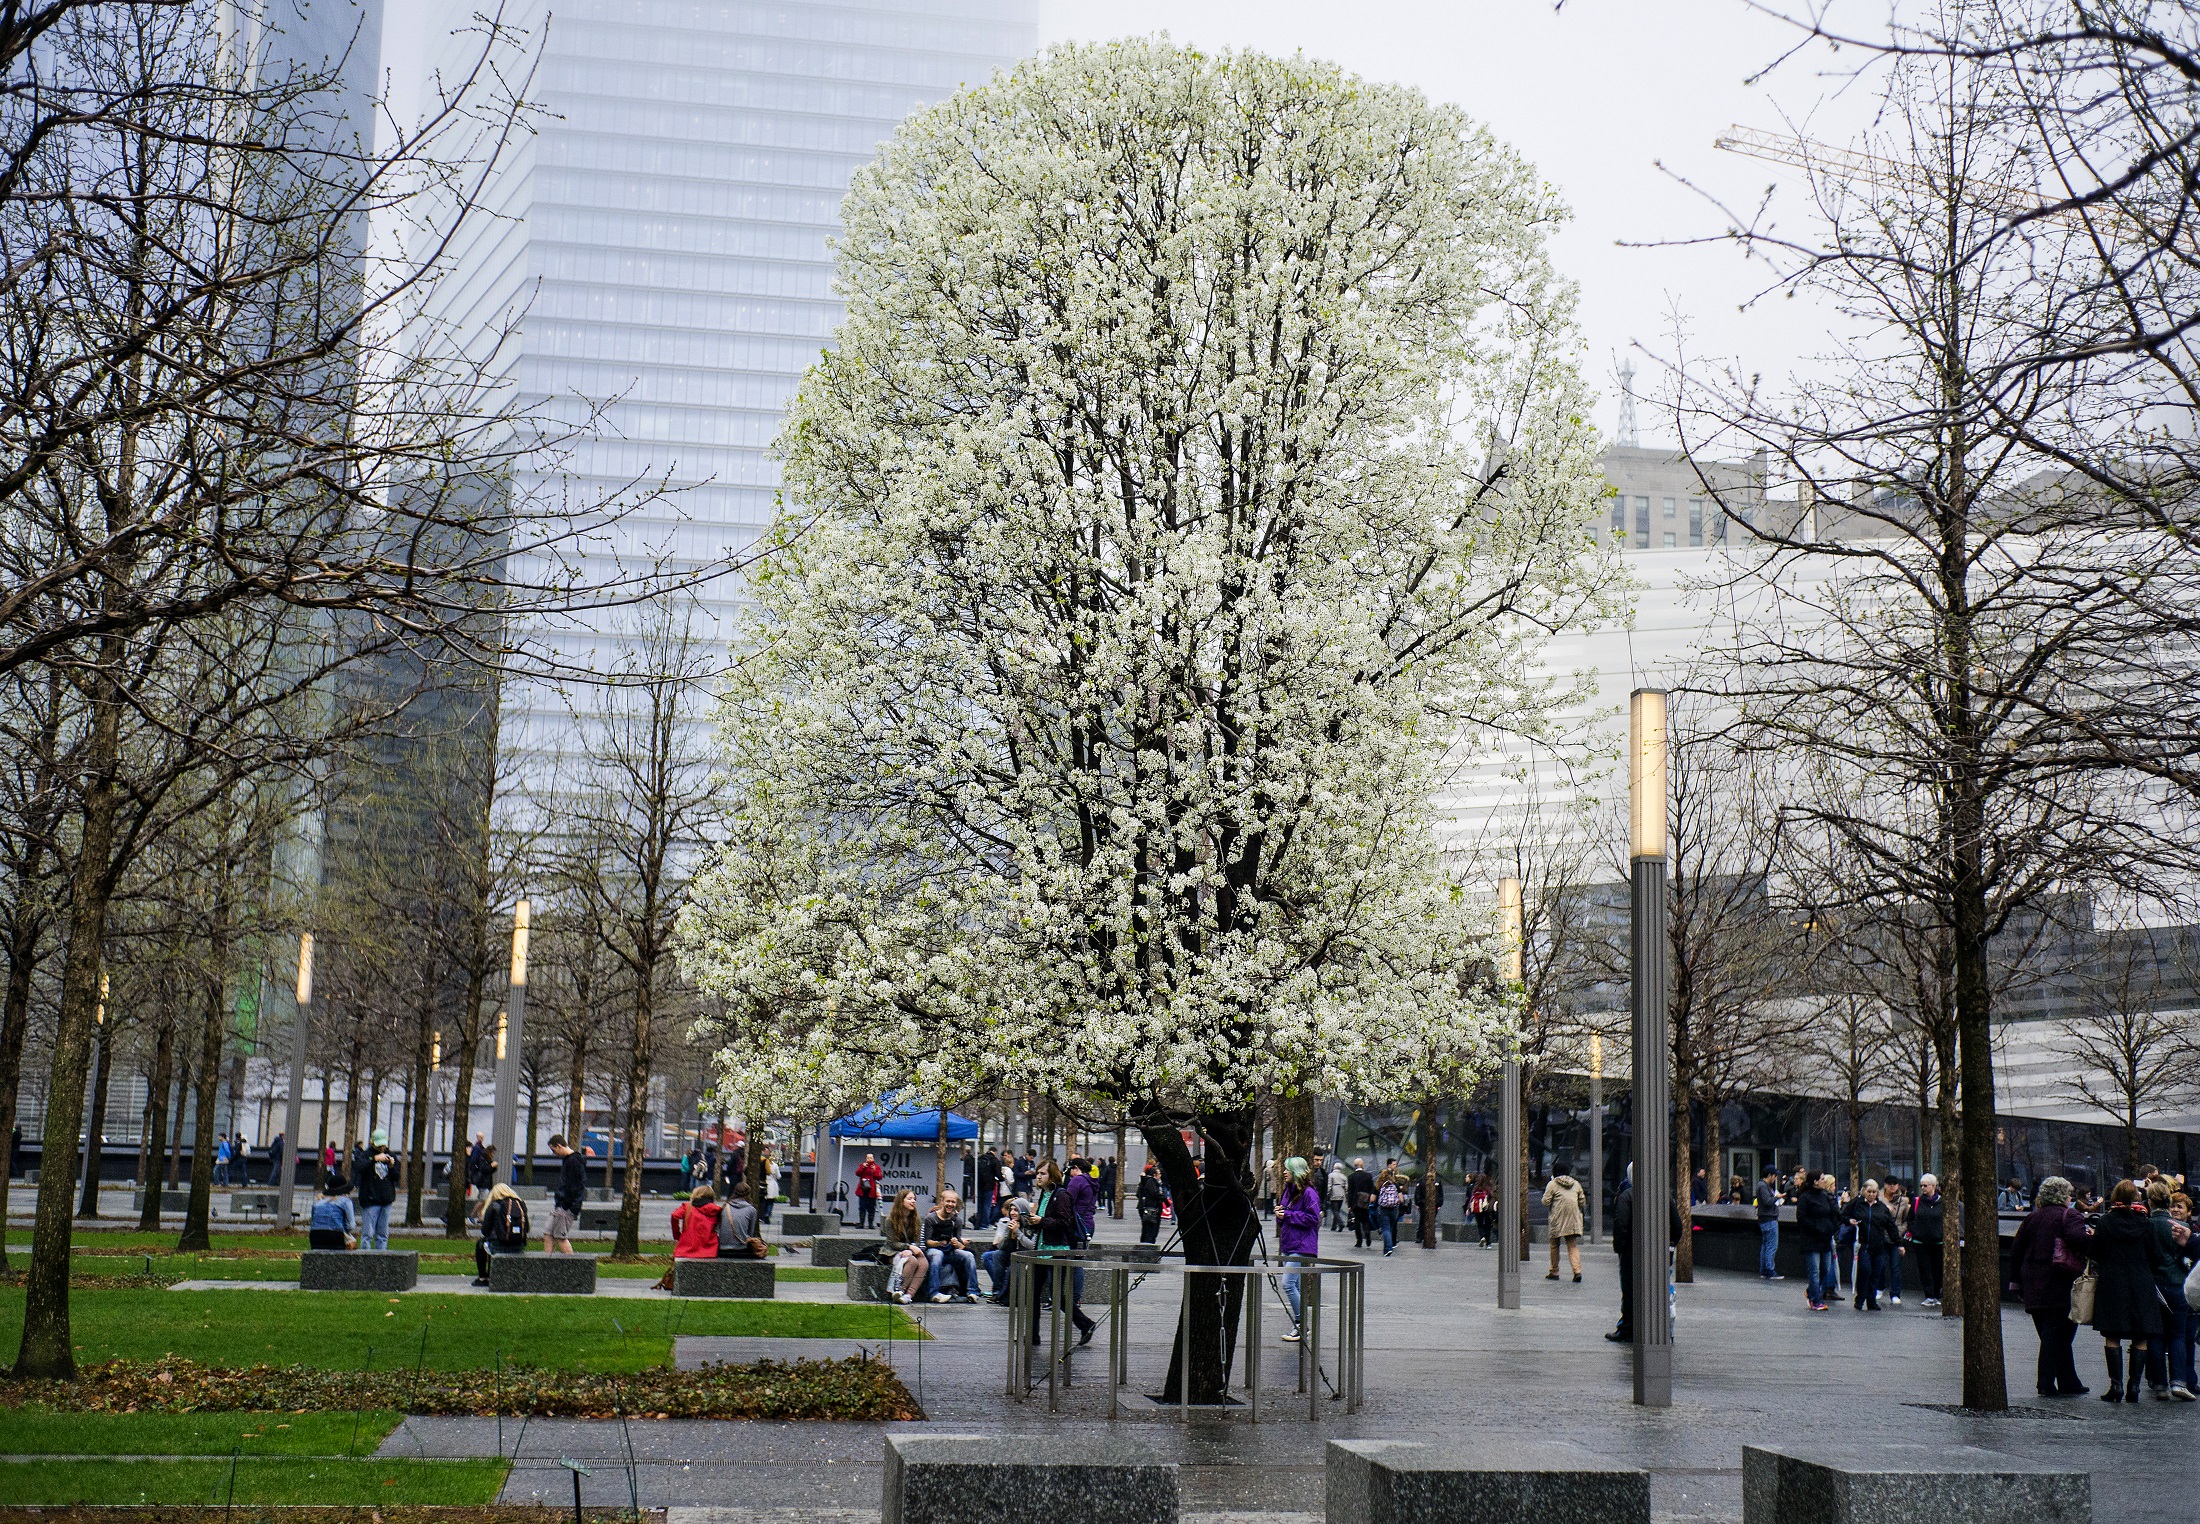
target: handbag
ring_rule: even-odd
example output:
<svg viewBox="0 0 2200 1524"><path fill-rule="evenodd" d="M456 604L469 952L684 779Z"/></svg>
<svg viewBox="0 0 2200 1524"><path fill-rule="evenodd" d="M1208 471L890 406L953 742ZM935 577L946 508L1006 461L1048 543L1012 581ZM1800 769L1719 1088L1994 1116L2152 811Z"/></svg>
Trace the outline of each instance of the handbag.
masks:
<svg viewBox="0 0 2200 1524"><path fill-rule="evenodd" d="M2052 1240L2051 1263L2055 1269L2074 1274L2082 1273L2084 1266L2083 1260L2072 1252L2063 1238L2058 1235Z"/></svg>
<svg viewBox="0 0 2200 1524"><path fill-rule="evenodd" d="M2090 1325L2093 1321L2095 1309L2098 1276L2090 1266L2071 1285L2071 1302L2069 1315L2072 1321L2081 1325Z"/></svg>

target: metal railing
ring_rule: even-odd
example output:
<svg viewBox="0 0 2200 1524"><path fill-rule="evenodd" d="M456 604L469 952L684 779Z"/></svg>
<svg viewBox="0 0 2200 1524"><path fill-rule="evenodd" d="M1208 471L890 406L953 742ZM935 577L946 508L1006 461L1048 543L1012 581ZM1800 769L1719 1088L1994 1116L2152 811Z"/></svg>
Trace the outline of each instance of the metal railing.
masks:
<svg viewBox="0 0 2200 1524"><path fill-rule="evenodd" d="M1173 1254L1024 1249L1011 1255L1007 1396L1027 1401L1038 1385L1031 1369L1045 1278L1048 1411L1059 1411L1061 1389L1074 1385L1067 1344L1076 1275L1104 1277L1108 1293L1107 1327L1108 1417L1119 1417L1121 1389L1129 1380L1130 1314L1134 1291L1157 1276L1174 1283L1179 1422L1188 1422L1192 1412L1190 1278L1239 1278L1247 1283L1239 1300L1243 1318L1243 1370L1249 1422L1260 1421L1264 1292L1286 1273L1299 1276L1301 1311L1296 1394L1307 1397L1309 1420L1318 1419L1324 1389L1350 1413L1358 1413L1364 1396L1365 1267L1360 1261L1305 1257L1259 1257L1247 1265L1194 1265ZM1335 1279L1334 1381L1321 1361L1326 1283ZM1238 1362L1233 1358L1223 1380L1227 1391Z"/></svg>

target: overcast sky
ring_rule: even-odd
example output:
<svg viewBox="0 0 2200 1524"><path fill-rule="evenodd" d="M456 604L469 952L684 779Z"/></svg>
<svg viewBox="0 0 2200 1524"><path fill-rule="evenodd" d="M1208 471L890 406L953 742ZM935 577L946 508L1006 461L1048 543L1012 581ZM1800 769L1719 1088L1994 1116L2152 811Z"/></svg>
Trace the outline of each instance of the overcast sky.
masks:
<svg viewBox="0 0 2200 1524"><path fill-rule="evenodd" d="M1818 137L1844 139L1870 104L1861 89L1843 89L1842 60L1818 49L1791 56L1758 83L1749 82L1795 46L1795 32L1737 0L1566 0L1562 10L1540 0L1039 0L1043 43L1159 33L1203 47L1235 46L1324 57L1368 78L1410 84L1465 109L1526 155L1560 191L1575 216L1555 248L1561 267L1580 284L1591 379L1604 398L1597 420L1608 431L1614 423L1612 372L1630 344L1666 349L1674 312L1686 316L1694 350L1738 357L1771 378L1818 349L1826 318L1800 303L1777 299L1745 315L1738 309L1768 278L1725 244L1644 249L1623 245L1717 236L1728 225L1714 207L1659 168L1660 164L1737 204L1753 206L1777 173L1771 165L1713 149L1713 139L1733 123L1780 131L1791 120ZM1885 16L1885 0L1831 6L1861 32ZM1646 409L1639 420L1646 445L1667 432Z"/></svg>

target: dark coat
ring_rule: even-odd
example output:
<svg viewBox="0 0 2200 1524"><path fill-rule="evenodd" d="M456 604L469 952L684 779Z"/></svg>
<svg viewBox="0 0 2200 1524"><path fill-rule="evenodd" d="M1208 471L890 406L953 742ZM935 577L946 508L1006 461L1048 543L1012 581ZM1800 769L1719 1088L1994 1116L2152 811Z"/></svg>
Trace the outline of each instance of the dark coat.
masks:
<svg viewBox="0 0 2200 1524"><path fill-rule="evenodd" d="M1920 1193L1912 1202L1910 1217L1907 1227L1908 1236L1919 1245L1939 1245L1944 1241L1946 1197L1937 1194L1929 1198Z"/></svg>
<svg viewBox="0 0 2200 1524"><path fill-rule="evenodd" d="M1065 1189L1057 1188L1047 1194L1045 1209L1038 1224L1035 1235L1040 1248L1074 1249L1083 1247L1087 1238L1072 1200Z"/></svg>
<svg viewBox="0 0 2200 1524"><path fill-rule="evenodd" d="M1865 1252L1887 1252L1899 1247L1901 1231L1890 1209L1882 1201L1861 1199L1851 1204L1851 1213L1857 1226L1859 1250Z"/></svg>
<svg viewBox="0 0 2200 1524"><path fill-rule="evenodd" d="M1157 1174L1148 1174L1141 1177L1137 1190L1138 1211L1141 1217L1159 1218L1166 1198L1165 1188Z"/></svg>
<svg viewBox="0 0 2200 1524"><path fill-rule="evenodd" d="M1798 1196L1796 1207L1796 1229L1800 1246L1805 1253L1830 1251L1841 1222L1840 1212L1832 1195L1814 1184L1805 1187Z"/></svg>
<svg viewBox="0 0 2200 1524"><path fill-rule="evenodd" d="M2074 1261L2081 1263L2090 1252L2089 1233L2083 1214L2067 1205L2036 1206L2015 1231L2013 1256L2019 1292L2027 1312L2067 1313L2070 1305L2070 1288L2077 1271L2058 1269L2053 1262L2053 1245L2059 1238Z"/></svg>
<svg viewBox="0 0 2200 1524"><path fill-rule="evenodd" d="M2162 1309L2155 1276L2156 1244L2152 1227L2141 1209L2114 1207L2102 1212L2089 1246L2098 1280L2092 1326L2104 1339L2149 1339L2158 1335L2162 1327Z"/></svg>

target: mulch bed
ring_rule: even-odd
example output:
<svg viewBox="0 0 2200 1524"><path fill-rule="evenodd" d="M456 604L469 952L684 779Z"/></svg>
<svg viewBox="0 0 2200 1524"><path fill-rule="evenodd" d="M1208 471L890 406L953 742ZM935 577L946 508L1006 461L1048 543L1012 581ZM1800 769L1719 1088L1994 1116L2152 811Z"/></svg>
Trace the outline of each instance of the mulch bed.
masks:
<svg viewBox="0 0 2200 1524"><path fill-rule="evenodd" d="M921 1410L893 1370L882 1361L861 1354L841 1359L711 1365L689 1371L657 1368L628 1373L603 1373L507 1366L501 1371L406 1371L346 1372L303 1366L213 1367L175 1358L152 1361L117 1360L85 1366L73 1382L0 1380L0 1408L32 1402L63 1411L346 1411L382 1408L420 1415L768 1419L886 1421L922 1418Z"/></svg>

